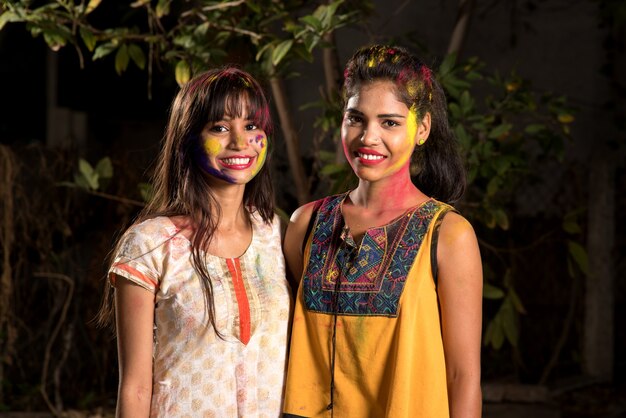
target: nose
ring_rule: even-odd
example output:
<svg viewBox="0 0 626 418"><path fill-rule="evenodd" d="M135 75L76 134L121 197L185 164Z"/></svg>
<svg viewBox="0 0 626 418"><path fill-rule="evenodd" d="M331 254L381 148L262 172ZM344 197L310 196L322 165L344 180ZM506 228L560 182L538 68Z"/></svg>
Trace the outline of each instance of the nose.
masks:
<svg viewBox="0 0 626 418"><path fill-rule="evenodd" d="M361 135L360 139L363 145L369 146L370 145L374 145L378 144L381 140L379 135L374 130L368 129L364 129Z"/></svg>
<svg viewBox="0 0 626 418"><path fill-rule="evenodd" d="M231 132L229 147L235 150L241 150L247 148L249 145L245 130L239 129L233 129Z"/></svg>

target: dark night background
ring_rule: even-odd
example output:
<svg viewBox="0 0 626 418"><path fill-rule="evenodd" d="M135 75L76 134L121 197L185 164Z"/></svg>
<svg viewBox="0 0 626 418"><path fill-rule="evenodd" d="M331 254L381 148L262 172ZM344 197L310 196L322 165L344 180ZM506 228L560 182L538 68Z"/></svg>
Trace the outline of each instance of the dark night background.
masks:
<svg viewBox="0 0 626 418"><path fill-rule="evenodd" d="M460 58L479 57L491 71L506 73L514 69L538 91L566 97L575 117L563 159L534 167L539 180L517 188L510 230L500 244L520 248L536 242L542 243L510 258L516 267L515 287L527 311L519 319L520 339L517 347L483 348L485 416L626 417L626 263L624 258L626 193L625 153L626 149L626 8L619 1L563 0L498 0L478 1ZM18 174L12 185L0 187L13 187L12 225L3 223L2 235L15 224L10 258L2 245L0 250L10 263L14 274L9 317L14 335L0 334L0 342L14 338L13 351L2 353L0 417L3 411L47 411L39 390L46 353L50 353L48 379L62 382L60 396L66 408L101 416L114 407L117 378L115 342L108 331L96 328L91 321L98 308L108 253L118 233L137 212L137 206L57 185L72 180L80 156L93 164L106 155L113 160L114 176L106 192L139 200L136 184L148 181L151 165L158 150L170 102L178 87L169 68L156 69L149 99L146 73L131 66L121 77L115 73L111 56L95 62L87 60L82 70L71 46L52 53L41 38L33 38L21 24L7 24L0 32L0 144L13 152L14 158L0 173L7 176L8 167ZM360 27L348 26L336 32L337 50L342 65L356 47L375 41L417 41L436 58L445 55L458 4L450 0L400 1L374 1L374 15ZM588 252L595 239L609 244L589 267L598 267L610 286L601 289L611 310L607 321L589 325L584 318L592 280L572 281L563 262L565 253L557 236L543 240L544 233L562 222L565 209L582 208L582 227ZM318 62L297 65L300 76L286 81L294 109L317 99L323 81ZM278 206L290 214L297 204L283 142L277 133L273 162ZM295 110L305 166L311 162L315 109ZM593 350L600 358L611 359L608 370L598 372L584 362L586 333L612 336L598 341ZM563 345L546 381L538 384L557 343ZM68 286L54 271L75 279L71 303L65 304ZM603 215L602 229L594 229L589 217L596 205ZM46 349L62 315L69 324ZM494 314L497 306L485 299L485 316ZM481 248L485 263L494 262L489 249ZM564 326L571 327L563 342L558 338ZM7 220L7 206L0 206L0 218ZM476 229L488 241L493 231ZM323 188L316 189L313 198L325 194Z"/></svg>

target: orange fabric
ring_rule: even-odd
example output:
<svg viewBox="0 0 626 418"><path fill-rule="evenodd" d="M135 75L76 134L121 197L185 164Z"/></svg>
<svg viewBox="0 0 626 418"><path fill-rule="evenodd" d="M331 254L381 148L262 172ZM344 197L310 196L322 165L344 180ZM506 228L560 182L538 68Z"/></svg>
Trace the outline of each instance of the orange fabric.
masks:
<svg viewBox="0 0 626 418"><path fill-rule="evenodd" d="M158 283L144 275L136 269L126 264L117 263L112 266L114 267L123 270L129 273L129 274L138 278L148 285L153 289L158 289ZM115 287L115 275L111 275L111 281Z"/></svg>
<svg viewBox="0 0 626 418"><path fill-rule="evenodd" d="M239 258L225 260L232 278L238 307L240 324L239 325L239 339L243 344L247 344L250 339L250 312L249 303L241 273L241 268Z"/></svg>

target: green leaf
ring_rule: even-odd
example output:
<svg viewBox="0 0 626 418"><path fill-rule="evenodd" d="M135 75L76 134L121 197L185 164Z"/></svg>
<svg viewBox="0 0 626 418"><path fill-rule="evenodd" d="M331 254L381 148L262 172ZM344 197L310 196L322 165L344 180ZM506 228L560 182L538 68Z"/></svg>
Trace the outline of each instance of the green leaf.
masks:
<svg viewBox="0 0 626 418"><path fill-rule="evenodd" d="M280 43L274 50L272 54L272 64L276 67L285 56L291 48L293 44L293 40L287 40Z"/></svg>
<svg viewBox="0 0 626 418"><path fill-rule="evenodd" d="M246 1L246 5L255 13L257 14L261 14L261 6L257 4L257 0L252 0L254 1Z"/></svg>
<svg viewBox="0 0 626 418"><path fill-rule="evenodd" d="M134 44L130 44L128 48L128 53L136 66L142 70L145 68L146 58L144 53L142 49L138 45Z"/></svg>
<svg viewBox="0 0 626 418"><path fill-rule="evenodd" d="M321 161L328 162L334 162L336 157L336 153L334 152L323 150L318 151L318 156Z"/></svg>
<svg viewBox="0 0 626 418"><path fill-rule="evenodd" d="M138 188L141 196L144 201L144 202L148 202L152 199L153 195L153 188L152 184L148 183L143 183L143 182L138 184Z"/></svg>
<svg viewBox="0 0 626 418"><path fill-rule="evenodd" d="M0 31L4 27L6 23L13 22L17 22L23 20L15 13L10 11L6 11L0 15Z"/></svg>
<svg viewBox="0 0 626 418"><path fill-rule="evenodd" d="M100 178L107 179L112 178L113 174L113 167L111 161L109 157L103 157L97 164L95 168L95 172L99 175Z"/></svg>
<svg viewBox="0 0 626 418"><path fill-rule="evenodd" d="M455 102L450 102L448 107L450 112L451 117L457 120L458 120L462 119L462 115L463 113L461 107Z"/></svg>
<svg viewBox="0 0 626 418"><path fill-rule="evenodd" d="M142 7L143 6L150 3L150 0L138 0L134 2L129 5L133 8L135 8Z"/></svg>
<svg viewBox="0 0 626 418"><path fill-rule="evenodd" d="M57 51L66 44L67 40L61 33L57 31L49 30L44 29L43 34L44 40L53 51Z"/></svg>
<svg viewBox="0 0 626 418"><path fill-rule="evenodd" d="M516 319L517 319L516 313L512 308L510 302L505 300L501 309L499 312L500 320L504 334L509 342L513 347L517 347L519 336L519 331Z"/></svg>
<svg viewBox="0 0 626 418"><path fill-rule="evenodd" d="M328 176L346 170L346 165L344 164L327 164L320 170L320 174L323 175Z"/></svg>
<svg viewBox="0 0 626 418"><path fill-rule="evenodd" d="M181 87L189 81L190 77L190 70L189 66L186 61L181 60L177 64L175 68L175 78L179 86Z"/></svg>
<svg viewBox="0 0 626 418"><path fill-rule="evenodd" d="M322 28L322 25L319 19L312 15L307 15L300 18L299 21L309 26L315 30L316 32L320 32Z"/></svg>
<svg viewBox="0 0 626 418"><path fill-rule="evenodd" d="M488 137L491 139L497 139L507 134L508 134L512 127L512 125L511 124L503 123L494 128L489 134Z"/></svg>
<svg viewBox="0 0 626 418"><path fill-rule="evenodd" d="M491 344L494 349L499 350L502 346L504 342L505 338L501 321L500 317L496 316L494 319L494 327L491 338Z"/></svg>
<svg viewBox="0 0 626 418"><path fill-rule="evenodd" d="M98 7L101 2L101 0L89 0L89 2L85 11L85 14L89 14L90 13Z"/></svg>
<svg viewBox="0 0 626 418"><path fill-rule="evenodd" d="M81 158L79 161L79 175L81 175L85 181L88 189L97 190L99 186L99 178L98 173L96 173L91 165L85 160Z"/></svg>
<svg viewBox="0 0 626 418"><path fill-rule="evenodd" d="M500 299L504 297L504 291L501 289L497 287L485 282L484 284L483 282L483 298L488 299Z"/></svg>
<svg viewBox="0 0 626 418"><path fill-rule="evenodd" d="M526 311L519 297L516 292L512 286L509 286L509 291L507 296L510 300L512 304L516 311L522 314L526 314Z"/></svg>
<svg viewBox="0 0 626 418"><path fill-rule="evenodd" d="M100 45L96 48L92 58L94 60L96 60L108 55L112 52L117 48L116 45L111 42L107 42L109 43L102 44Z"/></svg>
<svg viewBox="0 0 626 418"><path fill-rule="evenodd" d="M462 113L465 115L471 113L473 108L473 101L470 95L469 91L465 90L461 95L459 101Z"/></svg>
<svg viewBox="0 0 626 418"><path fill-rule="evenodd" d="M579 234L583 231L577 221L567 221L567 220L563 222L562 226L563 230L570 234Z"/></svg>
<svg viewBox="0 0 626 418"><path fill-rule="evenodd" d="M85 27L80 27L79 32L84 43L88 50L91 52L94 50L96 43L96 39L93 33L89 30L84 28Z"/></svg>
<svg viewBox="0 0 626 418"><path fill-rule="evenodd" d="M450 73L454 66L456 62L456 54L450 54L445 57L443 61L439 67L439 71L438 71L442 76L447 74Z"/></svg>
<svg viewBox="0 0 626 418"><path fill-rule="evenodd" d="M492 177L488 183L487 188L487 195L491 197L493 197L499 190L501 185L501 181L500 177Z"/></svg>
<svg viewBox="0 0 626 418"><path fill-rule="evenodd" d="M257 61L258 62L262 56L267 50L273 46L272 43L268 43L259 49L255 57L255 61Z"/></svg>
<svg viewBox="0 0 626 418"><path fill-rule="evenodd" d="M161 18L166 15L170 14L170 8L171 0L159 0L156 7L156 12L157 18Z"/></svg>
<svg viewBox="0 0 626 418"><path fill-rule="evenodd" d="M129 62L129 56L127 44L123 44L118 50L116 54L115 61L115 66L116 72L120 75L127 69Z"/></svg>
<svg viewBox="0 0 626 418"><path fill-rule="evenodd" d="M532 134L530 135L536 134L546 129L545 125L541 124L531 124L527 126L526 126L524 130L527 134Z"/></svg>
<svg viewBox="0 0 626 418"><path fill-rule="evenodd" d="M588 275L588 258L587 253L583 247L578 243L574 241L568 240L568 248L569 254L576 263L579 268L584 274Z"/></svg>
<svg viewBox="0 0 626 418"><path fill-rule="evenodd" d="M509 222L507 214L501 209L497 209L494 211L494 215L496 220L497 225L501 227L504 231L509 229Z"/></svg>

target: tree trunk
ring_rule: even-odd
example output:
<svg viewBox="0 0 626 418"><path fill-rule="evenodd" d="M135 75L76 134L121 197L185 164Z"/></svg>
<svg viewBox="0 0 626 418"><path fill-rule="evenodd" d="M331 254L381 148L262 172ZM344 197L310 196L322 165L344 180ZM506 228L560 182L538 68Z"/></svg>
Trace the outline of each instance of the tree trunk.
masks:
<svg viewBox="0 0 626 418"><path fill-rule="evenodd" d="M453 29L448 48L447 53L450 54L454 53L459 55L463 46L469 26L474 6L475 0L460 0L456 21Z"/></svg>
<svg viewBox="0 0 626 418"><path fill-rule="evenodd" d="M294 182L296 187L297 197L299 205L303 205L310 200L309 183L305 173L300 154L299 139L294 124L283 80L276 76L272 76L270 80L271 89L278 113L282 132L286 142L288 159Z"/></svg>
<svg viewBox="0 0 626 418"><path fill-rule="evenodd" d="M583 369L586 375L605 381L612 380L614 357L614 273L612 255L614 241L615 215L615 201L614 162L609 151L601 146L594 154L590 165L589 184L588 236L587 246L589 265L589 273L586 279L583 354Z"/></svg>
<svg viewBox="0 0 626 418"><path fill-rule="evenodd" d="M324 41L328 43L329 46L323 49L323 53L322 58L325 78L326 96L329 101L333 100L333 96L340 97L341 94L340 89L341 88L340 84L342 81L339 76L340 72L340 66L337 54L334 32L329 32L324 35ZM341 141L340 139L335 141L335 162L339 164L346 161Z"/></svg>

